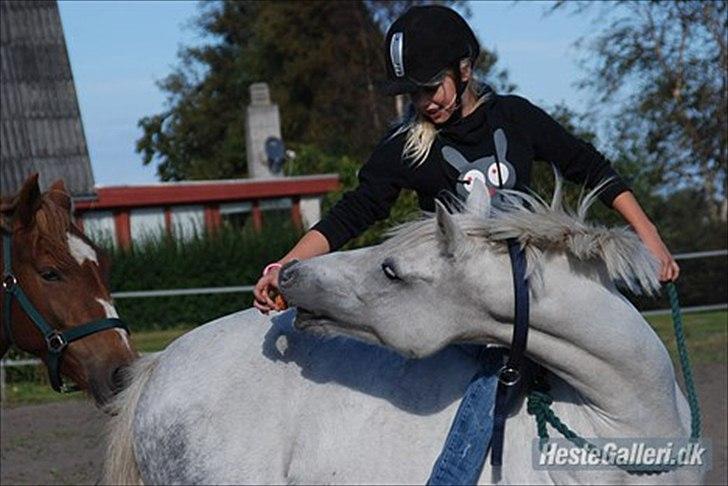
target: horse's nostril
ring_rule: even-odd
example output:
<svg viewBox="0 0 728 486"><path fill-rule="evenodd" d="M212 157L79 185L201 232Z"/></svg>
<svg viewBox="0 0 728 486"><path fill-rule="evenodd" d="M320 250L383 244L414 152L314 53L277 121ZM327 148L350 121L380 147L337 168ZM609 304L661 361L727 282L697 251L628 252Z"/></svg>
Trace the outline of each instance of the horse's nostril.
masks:
<svg viewBox="0 0 728 486"><path fill-rule="evenodd" d="M281 269L279 276L279 285L283 285L291 283L295 278L298 272L297 268L299 261L294 259L293 261L286 263Z"/></svg>
<svg viewBox="0 0 728 486"><path fill-rule="evenodd" d="M111 375L111 384L112 390L114 394L118 393L123 390L126 386L127 382L127 375L126 371L128 366L120 366L113 371Z"/></svg>

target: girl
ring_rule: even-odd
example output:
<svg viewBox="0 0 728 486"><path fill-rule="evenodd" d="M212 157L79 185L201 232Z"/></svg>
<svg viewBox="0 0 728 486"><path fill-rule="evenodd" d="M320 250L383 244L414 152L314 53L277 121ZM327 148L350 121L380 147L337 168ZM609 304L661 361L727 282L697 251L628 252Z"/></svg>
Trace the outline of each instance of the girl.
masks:
<svg viewBox="0 0 728 486"><path fill-rule="evenodd" d="M434 200L443 190L467 196L474 177L483 180L491 192L500 187L524 189L529 185L533 160L544 160L556 165L566 179L592 187L607 179L611 180L600 196L603 202L619 212L661 263L661 279L676 280L679 268L655 228L625 183L592 145L574 137L542 110L521 97L495 94L490 87L477 83L473 77L473 65L480 52L476 37L464 19L453 10L442 6L419 6L411 8L391 25L386 37L387 82L383 88L387 94L409 94L411 102L409 114L402 123L384 137L359 172L359 185L343 197L281 260L267 266L254 290L255 306L265 313L277 307L268 293L278 287L278 274L282 265L292 260L302 260L336 250L377 221L387 217L402 188L416 190L421 210L434 211ZM464 484L477 480L490 436L488 428L486 440L467 434L449 438L430 478L430 484ZM478 386L492 403L496 380L491 376L479 380ZM462 467L452 467L456 458ZM467 468L465 461L476 466ZM468 449L470 458L462 455Z"/></svg>

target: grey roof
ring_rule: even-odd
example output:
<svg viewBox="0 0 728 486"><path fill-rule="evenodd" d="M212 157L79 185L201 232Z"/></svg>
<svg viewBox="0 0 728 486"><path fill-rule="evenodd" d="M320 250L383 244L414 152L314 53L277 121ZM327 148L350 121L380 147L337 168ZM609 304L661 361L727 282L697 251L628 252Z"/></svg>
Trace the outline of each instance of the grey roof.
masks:
<svg viewBox="0 0 728 486"><path fill-rule="evenodd" d="M0 2L0 61L1 67L0 90L0 160L1 164L0 193L7 196L15 193L30 173L39 171L42 188L60 178L64 179L67 187L75 196L88 196L94 194L94 181L57 3L53 1L4 1Z"/></svg>

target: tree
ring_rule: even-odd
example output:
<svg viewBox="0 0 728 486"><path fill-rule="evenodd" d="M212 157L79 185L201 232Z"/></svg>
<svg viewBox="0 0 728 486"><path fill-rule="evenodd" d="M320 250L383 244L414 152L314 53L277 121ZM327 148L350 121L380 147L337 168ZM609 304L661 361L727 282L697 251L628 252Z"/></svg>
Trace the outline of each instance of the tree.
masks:
<svg viewBox="0 0 728 486"><path fill-rule="evenodd" d="M143 118L139 123L144 133L136 144L145 164L158 161L158 175L164 180L241 177L246 174L244 125L245 109L249 99L248 86L255 81L268 81L272 97L281 108L283 136L287 141L318 144L333 153L363 157L384 131L394 111L391 103L374 89L375 76L383 62L380 46L382 35L362 2L244 2L223 1L201 4L196 26L207 43L182 49L179 55L180 63L171 74L158 84L167 94L167 111Z"/></svg>
<svg viewBox="0 0 728 486"><path fill-rule="evenodd" d="M407 0L391 2L371 1L350 1L329 2L316 0L304 2L246 2L220 1L200 4L200 16L195 24L205 42L199 46L185 47L179 53L180 64L158 85L167 95L166 111L142 118L138 124L144 132L136 144L144 164L158 163L158 176L163 180L243 177L246 173L245 152L245 108L249 99L248 87L252 82L265 81L269 84L272 98L280 106L283 137L288 145L316 145L322 152L339 157L347 156L361 164L395 117L394 102L377 91L376 83L384 78L384 30L394 17L415 2ZM479 75L507 87L507 72L495 70L496 56L484 49L478 65Z"/></svg>
<svg viewBox="0 0 728 486"><path fill-rule="evenodd" d="M712 221L726 221L728 206L725 187L728 162L728 93L727 89L728 55L728 3L705 1L671 2L614 1L600 4L603 11L599 14L600 27L595 35L581 41L589 40L585 65L590 73L580 84L597 95L596 101L603 114L616 121L608 129L614 145L621 145L620 151L656 171L663 191L688 189L699 190L703 197L704 210ZM554 8L582 13L595 7L590 3L560 1Z"/></svg>

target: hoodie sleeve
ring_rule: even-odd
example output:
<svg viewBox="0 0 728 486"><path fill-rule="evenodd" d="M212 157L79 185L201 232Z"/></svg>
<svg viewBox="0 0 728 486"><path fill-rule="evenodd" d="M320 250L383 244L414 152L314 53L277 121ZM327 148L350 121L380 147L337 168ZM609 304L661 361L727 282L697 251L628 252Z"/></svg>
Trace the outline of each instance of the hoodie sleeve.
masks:
<svg viewBox="0 0 728 486"><path fill-rule="evenodd" d="M359 235L377 221L387 218L404 185L403 164L401 157L402 144L397 142L397 138L392 139L385 137L358 172L358 187L345 193L342 197L313 228L325 236L332 251L337 250L347 242Z"/></svg>
<svg viewBox="0 0 728 486"><path fill-rule="evenodd" d="M610 163L593 145L574 136L543 110L522 97L507 96L511 116L520 124L531 138L536 159L543 160L554 164L567 180L593 188L606 179L610 180L599 197L607 206L611 207L614 199L623 192L631 189L612 167Z"/></svg>

